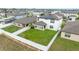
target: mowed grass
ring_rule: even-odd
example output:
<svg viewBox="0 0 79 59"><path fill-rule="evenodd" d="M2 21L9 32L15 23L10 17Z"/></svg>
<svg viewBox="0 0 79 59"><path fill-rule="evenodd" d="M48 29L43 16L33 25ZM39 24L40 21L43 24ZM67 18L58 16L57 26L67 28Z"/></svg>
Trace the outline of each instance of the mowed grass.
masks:
<svg viewBox="0 0 79 59"><path fill-rule="evenodd" d="M79 51L79 42L72 41L67 39L61 38L59 35L56 40L54 42L49 50L50 51Z"/></svg>
<svg viewBox="0 0 79 59"><path fill-rule="evenodd" d="M31 49L20 44L20 43L13 41L13 39L9 38L8 37L4 35L0 35L0 51L33 51L33 49Z"/></svg>
<svg viewBox="0 0 79 59"><path fill-rule="evenodd" d="M32 41L46 46L47 44L48 46L48 44L51 40L53 37L57 32L52 30L46 30L44 31L35 29L31 29L29 30L24 32L18 35L24 38L28 39Z"/></svg>
<svg viewBox="0 0 79 59"><path fill-rule="evenodd" d="M16 31L22 28L12 25L4 28L2 29L4 30L11 33Z"/></svg>

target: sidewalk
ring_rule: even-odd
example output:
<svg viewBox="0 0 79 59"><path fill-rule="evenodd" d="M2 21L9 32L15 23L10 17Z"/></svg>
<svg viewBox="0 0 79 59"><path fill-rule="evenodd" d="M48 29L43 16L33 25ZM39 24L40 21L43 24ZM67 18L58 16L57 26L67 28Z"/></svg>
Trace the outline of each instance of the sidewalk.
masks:
<svg viewBox="0 0 79 59"><path fill-rule="evenodd" d="M57 37L60 32L60 29L52 39L48 45L47 46L46 50L48 50L51 46Z"/></svg>
<svg viewBox="0 0 79 59"><path fill-rule="evenodd" d="M30 29L29 25L28 27L25 27L17 31L12 33L12 34L17 35L25 31Z"/></svg>

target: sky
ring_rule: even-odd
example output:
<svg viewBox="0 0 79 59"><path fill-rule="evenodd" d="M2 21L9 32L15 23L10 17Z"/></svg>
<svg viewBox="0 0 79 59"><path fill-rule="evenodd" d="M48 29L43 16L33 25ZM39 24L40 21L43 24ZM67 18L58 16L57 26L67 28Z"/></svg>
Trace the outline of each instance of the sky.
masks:
<svg viewBox="0 0 79 59"><path fill-rule="evenodd" d="M63 8L61 9L66 8L79 8L79 1L77 0L0 0L0 8Z"/></svg>

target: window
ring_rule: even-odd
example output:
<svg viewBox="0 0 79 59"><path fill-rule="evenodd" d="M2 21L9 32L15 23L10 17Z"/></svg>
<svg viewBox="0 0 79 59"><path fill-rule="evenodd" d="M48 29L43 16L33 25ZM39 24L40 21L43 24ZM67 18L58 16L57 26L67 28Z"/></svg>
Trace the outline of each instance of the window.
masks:
<svg viewBox="0 0 79 59"><path fill-rule="evenodd" d="M65 32L65 37L70 37L71 35L72 34L66 33Z"/></svg>
<svg viewBox="0 0 79 59"><path fill-rule="evenodd" d="M54 20L50 20L50 23L54 23L56 21Z"/></svg>
<svg viewBox="0 0 79 59"><path fill-rule="evenodd" d="M50 25L50 28L53 28L53 25Z"/></svg>
<svg viewBox="0 0 79 59"><path fill-rule="evenodd" d="M72 20L72 18L69 18L69 20Z"/></svg>

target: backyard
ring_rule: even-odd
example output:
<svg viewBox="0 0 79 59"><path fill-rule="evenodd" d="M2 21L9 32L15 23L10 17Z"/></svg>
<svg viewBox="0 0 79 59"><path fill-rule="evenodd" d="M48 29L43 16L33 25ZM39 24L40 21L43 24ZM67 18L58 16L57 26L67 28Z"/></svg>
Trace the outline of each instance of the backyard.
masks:
<svg viewBox="0 0 79 59"><path fill-rule="evenodd" d="M41 30L34 29L30 29L30 30L24 32L18 35L24 38L28 39L34 42L47 46L49 42L50 42L53 37L57 32L52 30L47 30L47 29L43 31Z"/></svg>
<svg viewBox="0 0 79 59"><path fill-rule="evenodd" d="M11 39L11 38L4 35L0 35L0 51L33 51L33 49L29 48L28 44L27 47L22 45L22 44L19 43L21 42L16 42L12 40L14 39Z"/></svg>
<svg viewBox="0 0 79 59"><path fill-rule="evenodd" d="M12 25L4 28L2 29L4 30L11 33L16 31L22 28Z"/></svg>
<svg viewBox="0 0 79 59"><path fill-rule="evenodd" d="M61 38L59 35L56 40L54 42L49 50L50 51L79 51L79 42L72 41L67 39Z"/></svg>

